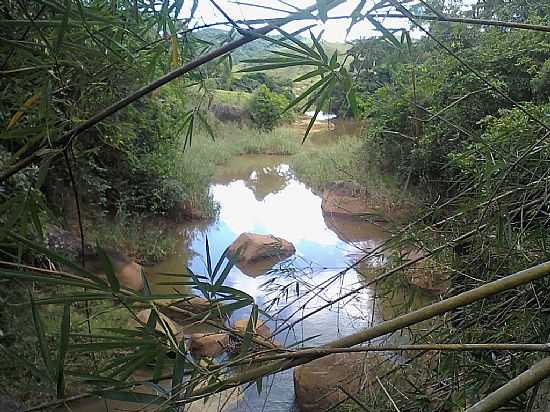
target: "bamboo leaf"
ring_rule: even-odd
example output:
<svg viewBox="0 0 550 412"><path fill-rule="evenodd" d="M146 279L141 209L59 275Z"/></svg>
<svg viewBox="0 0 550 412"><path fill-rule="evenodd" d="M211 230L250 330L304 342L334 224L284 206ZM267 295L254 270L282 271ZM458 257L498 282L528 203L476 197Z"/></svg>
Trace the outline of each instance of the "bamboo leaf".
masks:
<svg viewBox="0 0 550 412"><path fill-rule="evenodd" d="M308 79L314 77L319 76L327 72L325 68L321 68L307 73L293 80L293 82L297 83Z"/></svg>
<svg viewBox="0 0 550 412"><path fill-rule="evenodd" d="M253 304L250 317L248 322L242 342L239 356L244 357L249 351L251 347L252 338L256 328L258 312L258 306L255 304Z"/></svg>
<svg viewBox="0 0 550 412"><path fill-rule="evenodd" d="M65 12L64 13L60 27L59 26L56 42L54 46L54 55L59 55L68 26L69 16L70 16L72 3L70 0L65 0L64 5Z"/></svg>
<svg viewBox="0 0 550 412"><path fill-rule="evenodd" d="M69 344L70 322L70 304L65 304L63 314L60 333L59 347L57 361L57 395L58 399L64 398L65 386L65 377L64 368L65 358Z"/></svg>
<svg viewBox="0 0 550 412"><path fill-rule="evenodd" d="M101 261L106 276L112 291L115 293L119 292L120 288L120 285L115 273L115 271L111 259L107 255L103 249L97 244L97 253Z"/></svg>
<svg viewBox="0 0 550 412"><path fill-rule="evenodd" d="M328 76L326 77L321 79L317 82L311 86L303 93L291 102L289 104L283 111L283 114L298 104L302 101L312 93L316 91L320 88L327 84L330 80L331 78L332 77Z"/></svg>
<svg viewBox="0 0 550 412"><path fill-rule="evenodd" d="M105 390L101 392L101 396L107 399L125 402L145 404L164 404L167 399L159 395L152 395L150 394L132 391L125 391Z"/></svg>
<svg viewBox="0 0 550 412"><path fill-rule="evenodd" d="M289 40L298 46L308 54L313 57L317 60L321 61L322 60L320 55L313 49L303 42L296 36L288 33L281 28L277 28L277 31L282 34L285 38Z"/></svg>
<svg viewBox="0 0 550 412"><path fill-rule="evenodd" d="M174 364L172 375L172 390L171 395L174 396L178 393L176 389L182 384L185 372L186 357L185 355L186 351L185 344L185 339L181 339Z"/></svg>
<svg viewBox="0 0 550 412"><path fill-rule="evenodd" d="M297 66L318 66L322 65L318 62L315 62L311 60L304 60L304 61L284 63L274 64L269 64L244 68L238 71L242 73L251 72L271 70L282 68L292 67Z"/></svg>
<svg viewBox="0 0 550 412"><path fill-rule="evenodd" d="M223 283L229 274L232 268L234 267L235 261L234 257L228 256L227 257L228 261L224 269L216 281L215 283L215 287L223 285Z"/></svg>
<svg viewBox="0 0 550 412"><path fill-rule="evenodd" d="M215 136L214 132L212 128L204 116L199 112L197 112L197 115L200 121L206 130L208 134L215 143Z"/></svg>
<svg viewBox="0 0 550 412"><path fill-rule="evenodd" d="M373 17L368 15L366 16L369 21L376 29L382 33L383 37L392 43L395 47L399 49L401 48L401 44L394 35L379 22Z"/></svg>
<svg viewBox="0 0 550 412"><path fill-rule="evenodd" d="M325 90L321 90L319 99L314 115L311 119L306 130L302 143L303 144L306 140L313 126L320 111L321 111L324 104L329 97L333 90L335 83L335 78L331 78L329 82L322 88Z"/></svg>
<svg viewBox="0 0 550 412"><path fill-rule="evenodd" d="M260 395L262 391L262 381L263 381L262 377L261 377L256 380L256 386L258 395Z"/></svg>
<svg viewBox="0 0 550 412"><path fill-rule="evenodd" d="M328 57L319 41L323 33L323 32L320 33L318 37L317 37L310 31L309 33L312 41L314 45L322 59L323 62L328 63Z"/></svg>
<svg viewBox="0 0 550 412"><path fill-rule="evenodd" d="M23 108L26 110L22 110L15 113L10 120L7 126L8 130L15 126L23 116L27 110L31 109L40 99L40 95L36 94L37 95L34 95L23 103Z"/></svg>
<svg viewBox="0 0 550 412"><path fill-rule="evenodd" d="M52 380L53 372L53 363L49 356L49 350L47 340L46 338L44 325L39 313L38 309L35 304L32 295L29 291L29 295L31 303L31 308L34 326L35 326L35 330L38 341L40 353L49 379Z"/></svg>
<svg viewBox="0 0 550 412"><path fill-rule="evenodd" d="M209 243L208 238L208 236L206 236L206 248L207 268L207 272L211 281L213 281L213 275L211 259Z"/></svg>

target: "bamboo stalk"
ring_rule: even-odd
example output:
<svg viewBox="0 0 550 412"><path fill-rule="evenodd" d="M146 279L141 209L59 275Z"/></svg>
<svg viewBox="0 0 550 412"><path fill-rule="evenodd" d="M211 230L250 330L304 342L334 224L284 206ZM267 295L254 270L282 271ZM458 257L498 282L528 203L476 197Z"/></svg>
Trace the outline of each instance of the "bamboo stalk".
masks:
<svg viewBox="0 0 550 412"><path fill-rule="evenodd" d="M465 411L466 412L488 412L493 411L516 397L550 376L550 357L547 357L536 363L529 369L519 375Z"/></svg>
<svg viewBox="0 0 550 412"><path fill-rule="evenodd" d="M408 351L438 351L467 352L490 351L538 352L550 352L550 343L538 344L510 344L487 343L483 344L427 344L405 345L384 345L344 348L309 348L301 350L284 352L275 355L263 356L240 362L238 363L246 363L250 362L254 363L284 359L293 359L312 356L313 355L323 355L321 356L337 353L387 352Z"/></svg>

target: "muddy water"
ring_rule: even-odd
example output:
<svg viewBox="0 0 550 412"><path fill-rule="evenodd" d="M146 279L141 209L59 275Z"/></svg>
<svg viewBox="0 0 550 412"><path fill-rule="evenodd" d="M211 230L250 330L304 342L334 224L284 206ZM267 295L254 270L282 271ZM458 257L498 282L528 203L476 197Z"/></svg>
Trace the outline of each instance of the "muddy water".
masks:
<svg viewBox="0 0 550 412"><path fill-rule="evenodd" d="M335 276L361 255L382 243L388 236L381 227L355 220L323 216L321 209L321 198L295 177L287 164L288 159L277 156L243 156L234 159L226 166L219 168L210 189L214 199L220 206L219 217L211 222L192 224L179 228L187 236L177 246L176 253L149 273L149 280L155 292L168 292L172 287L158 285L167 279L154 273L183 273L186 266L198 274L206 274L205 244L208 237L212 259L215 263L227 246L243 232L274 235L292 242L297 250L295 255L279 264L241 268L233 267L224 284L247 292L261 308L268 310L273 317L266 322L276 334L275 339L287 345L311 338L306 345L316 345L328 342L378 321L384 316L374 305L374 290L366 288L360 293L316 314L315 310L362 284L364 278L352 269L340 276ZM295 411L292 371L286 371L263 381L263 393L258 394L255 385L245 391L238 402L232 402L227 411ZM77 406L81 412L106 410L102 402L95 401ZM109 410L137 410L137 405L109 401ZM248 317L250 308L245 308L233 314L232 320ZM377 257L368 262L373 266L382 266L383 257ZM295 319L314 313L301 322L294 324Z"/></svg>

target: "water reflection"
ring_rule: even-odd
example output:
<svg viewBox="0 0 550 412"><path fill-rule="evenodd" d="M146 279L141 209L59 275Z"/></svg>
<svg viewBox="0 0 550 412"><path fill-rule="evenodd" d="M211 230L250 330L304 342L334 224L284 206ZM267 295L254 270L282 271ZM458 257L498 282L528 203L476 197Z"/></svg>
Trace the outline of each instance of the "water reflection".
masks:
<svg viewBox="0 0 550 412"><path fill-rule="evenodd" d="M220 206L219 218L206 227L193 229L189 249L194 253L187 263L195 273L206 273L205 243L208 238L214 262L242 232L273 235L291 241L297 250L294 256L272 267L267 262L251 267L234 267L224 283L252 295L259 307L269 308L274 317L268 323L272 330L280 331L275 339L288 344L315 336L308 344L321 344L350 333L360 327L368 326L373 318L373 290L366 288L361 293L321 311L316 310L362 284L363 278L353 270L337 275L360 255L380 244L387 237L381 228L368 223L323 216L321 209L321 199L294 176L283 158L272 156L243 156L221 169L211 187L211 194ZM268 396L270 401L267 411L289 411L293 404L292 376L290 371L276 376L277 383L267 392L260 396L253 390L247 392L245 398L247 407L240 407L234 410L260 410ZM232 315L235 318L247 317L249 309L243 309ZM293 321L307 314L307 320L290 327ZM380 259L370 264L380 264Z"/></svg>

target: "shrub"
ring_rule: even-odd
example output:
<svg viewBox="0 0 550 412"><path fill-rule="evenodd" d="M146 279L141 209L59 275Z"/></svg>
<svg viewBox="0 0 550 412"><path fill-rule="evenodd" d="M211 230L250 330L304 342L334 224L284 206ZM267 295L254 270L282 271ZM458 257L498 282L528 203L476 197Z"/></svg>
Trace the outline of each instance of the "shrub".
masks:
<svg viewBox="0 0 550 412"><path fill-rule="evenodd" d="M285 120L289 120L289 115L285 114L283 117L283 112L290 102L285 96L274 93L265 85L261 85L256 91L250 102L249 110L253 123L259 128L265 130L273 130L273 128Z"/></svg>

